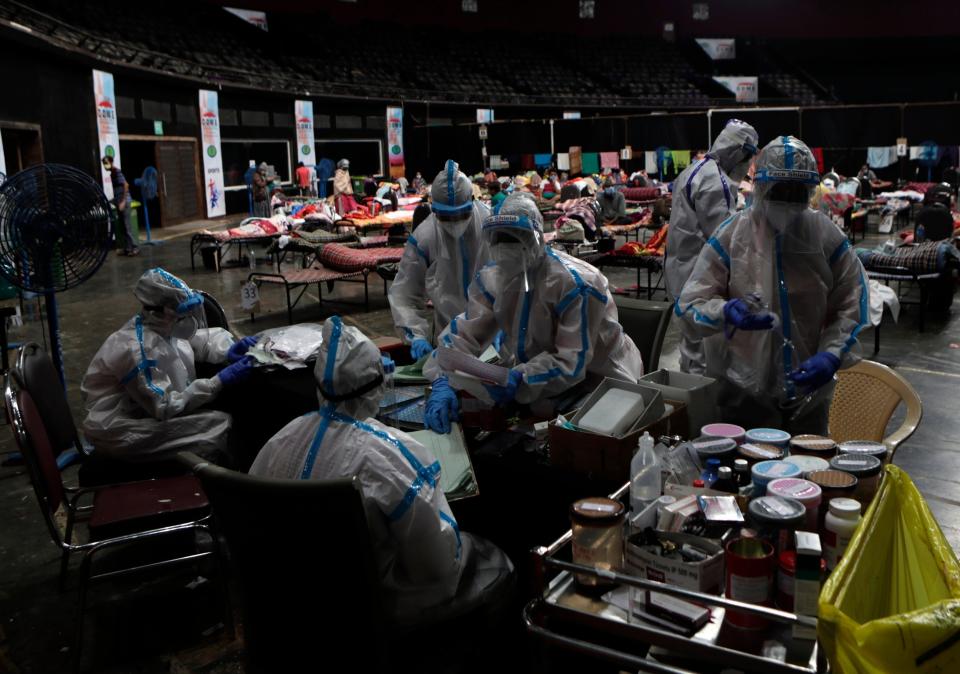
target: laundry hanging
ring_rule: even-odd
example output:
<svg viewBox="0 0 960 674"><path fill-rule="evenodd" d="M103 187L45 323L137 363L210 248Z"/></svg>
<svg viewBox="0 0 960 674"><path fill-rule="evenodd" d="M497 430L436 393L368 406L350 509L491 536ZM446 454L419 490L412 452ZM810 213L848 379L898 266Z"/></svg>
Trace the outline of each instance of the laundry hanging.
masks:
<svg viewBox="0 0 960 674"><path fill-rule="evenodd" d="M563 171L570 171L570 157L569 153L557 153L557 169Z"/></svg>
<svg viewBox="0 0 960 674"><path fill-rule="evenodd" d="M897 162L896 146L867 147L867 163L870 168L876 169L885 168Z"/></svg>
<svg viewBox="0 0 960 674"><path fill-rule="evenodd" d="M600 153L600 164L602 168L607 169L618 170L620 166L619 163L619 153L615 151L611 152L604 152Z"/></svg>
<svg viewBox="0 0 960 674"><path fill-rule="evenodd" d="M595 153L582 153L582 173L591 175L600 172L600 165L599 154L594 152Z"/></svg>
<svg viewBox="0 0 960 674"><path fill-rule="evenodd" d="M644 169L648 175L653 175L658 174L657 153L656 151L644 151Z"/></svg>
<svg viewBox="0 0 960 674"><path fill-rule="evenodd" d="M537 168L545 168L550 166L552 162L552 154L534 154L534 162Z"/></svg>
<svg viewBox="0 0 960 674"><path fill-rule="evenodd" d="M690 163L691 154L690 150L673 150L671 153L675 171L678 173L687 167Z"/></svg>
<svg viewBox="0 0 960 674"><path fill-rule="evenodd" d="M824 162L823 147L816 147L810 149L817 163L817 170L821 175L825 173L824 166Z"/></svg>

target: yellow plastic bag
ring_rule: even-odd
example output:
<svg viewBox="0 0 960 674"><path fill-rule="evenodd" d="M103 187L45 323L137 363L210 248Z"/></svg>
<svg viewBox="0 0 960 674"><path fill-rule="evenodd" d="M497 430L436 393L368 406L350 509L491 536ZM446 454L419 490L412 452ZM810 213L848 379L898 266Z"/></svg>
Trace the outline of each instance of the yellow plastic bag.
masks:
<svg viewBox="0 0 960 674"><path fill-rule="evenodd" d="M818 636L834 672L840 674L893 672L960 673L960 564L924 501L907 474L894 466L888 466L883 484L842 559L825 584L819 599Z"/></svg>

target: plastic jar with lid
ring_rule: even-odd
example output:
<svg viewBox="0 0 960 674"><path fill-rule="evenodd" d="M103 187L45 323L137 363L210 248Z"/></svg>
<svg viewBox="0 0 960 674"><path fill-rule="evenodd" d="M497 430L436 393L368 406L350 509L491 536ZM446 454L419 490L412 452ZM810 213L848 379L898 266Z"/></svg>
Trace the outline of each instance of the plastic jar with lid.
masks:
<svg viewBox="0 0 960 674"><path fill-rule="evenodd" d="M819 457L827 461L837 454L837 445L832 439L817 435L806 434L794 436L790 441L789 450L791 456L798 455L806 455Z"/></svg>
<svg viewBox="0 0 960 674"><path fill-rule="evenodd" d="M764 496L753 499L748 506L748 522L757 532L758 536L770 542L777 554L793 546L793 532L801 528L806 520L806 508L799 501L775 496Z"/></svg>
<svg viewBox="0 0 960 674"><path fill-rule="evenodd" d="M791 437L790 434L782 430L770 428L754 428L746 431L745 436L745 441L749 443L754 443L774 445L784 450L788 448Z"/></svg>
<svg viewBox="0 0 960 674"><path fill-rule="evenodd" d="M620 571L623 563L623 527L626 507L618 501L602 497L581 499L571 505L570 514L572 529L572 550L574 563L593 567L607 571ZM576 581L582 587L590 589L599 589L611 586L609 582L594 576L585 574L575 574Z"/></svg>
<svg viewBox="0 0 960 674"><path fill-rule="evenodd" d="M795 465L781 461L762 461L752 466L751 473L755 496L761 496L766 493L767 485L772 481L776 479L790 477L799 477L801 473L800 469Z"/></svg>
<svg viewBox="0 0 960 674"><path fill-rule="evenodd" d="M806 509L806 517L802 531L817 532L818 512L823 493L819 486L805 479L793 478L782 478L770 482L767 486L767 495L794 499L802 503Z"/></svg>
<svg viewBox="0 0 960 674"><path fill-rule="evenodd" d="M749 441L740 445L737 449L738 457L745 459L752 465L761 461L782 460L784 456L784 450L780 447L776 445L765 443L758 443Z"/></svg>
<svg viewBox="0 0 960 674"><path fill-rule="evenodd" d="M836 567L861 521L861 505L857 500L846 498L836 498L829 501L829 510L825 519L823 539L823 555L826 562L827 569L831 571Z"/></svg>
<svg viewBox="0 0 960 674"><path fill-rule="evenodd" d="M861 503L865 510L873 500L879 488L883 466L881 460L875 456L855 453L856 454L841 454L830 460L830 468L852 474L858 479L857 486L852 497Z"/></svg>
<svg viewBox="0 0 960 674"><path fill-rule="evenodd" d="M795 465L800 469L801 477L805 477L809 473L816 471L829 469L829 462L825 459L818 457L803 455L785 457L784 461Z"/></svg>
<svg viewBox="0 0 960 674"><path fill-rule="evenodd" d="M877 458L882 462L886 461L888 454L888 449L886 445L880 442L861 440L851 440L839 443L838 450L840 454L865 454L873 456Z"/></svg>
<svg viewBox="0 0 960 674"><path fill-rule="evenodd" d="M719 459L721 464L727 466L732 467L734 459L736 458L737 444L733 439L727 438L713 438L701 437L691 443L699 458L702 465L705 465L707 460L713 458Z"/></svg>
<svg viewBox="0 0 960 674"><path fill-rule="evenodd" d="M704 438L726 438L734 440L738 444L744 441L745 437L746 431L743 427L733 424L723 423L713 423L705 425L701 428L701 436Z"/></svg>
<svg viewBox="0 0 960 674"><path fill-rule="evenodd" d="M858 482L857 478L852 474L833 469L814 471L806 475L806 479L821 487L822 497L822 502L825 506L833 499L848 499L853 498ZM824 523L827 512L827 507L820 507L818 518L818 531L823 531Z"/></svg>
<svg viewBox="0 0 960 674"><path fill-rule="evenodd" d="M776 607L784 611L793 612L794 606L794 584L796 568L796 552L791 550L780 552L777 578ZM826 569L825 560L821 558L821 575L825 575Z"/></svg>

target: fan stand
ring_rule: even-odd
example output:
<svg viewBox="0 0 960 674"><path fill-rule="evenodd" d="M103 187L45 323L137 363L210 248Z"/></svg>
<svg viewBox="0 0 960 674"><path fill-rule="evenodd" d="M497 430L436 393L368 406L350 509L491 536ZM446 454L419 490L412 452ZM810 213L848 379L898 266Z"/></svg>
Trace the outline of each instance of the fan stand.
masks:
<svg viewBox="0 0 960 674"><path fill-rule="evenodd" d="M155 246L162 245L165 241L153 241L151 235L148 200L143 198L142 203L144 218L144 222L146 234L146 241L139 242L141 245L148 246Z"/></svg>

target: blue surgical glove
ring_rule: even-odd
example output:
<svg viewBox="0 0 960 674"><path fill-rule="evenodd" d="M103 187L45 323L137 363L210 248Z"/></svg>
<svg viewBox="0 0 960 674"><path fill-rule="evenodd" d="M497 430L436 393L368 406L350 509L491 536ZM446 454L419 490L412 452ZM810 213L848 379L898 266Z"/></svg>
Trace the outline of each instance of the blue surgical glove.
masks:
<svg viewBox="0 0 960 674"><path fill-rule="evenodd" d="M251 347L257 343L258 338L254 336L249 336L235 342L230 348L227 353L227 361L230 363L234 363L242 359L249 349Z"/></svg>
<svg viewBox="0 0 960 674"><path fill-rule="evenodd" d="M433 346L426 340L422 338L415 338L410 347L411 355L414 360L419 360L433 351Z"/></svg>
<svg viewBox="0 0 960 674"><path fill-rule="evenodd" d="M515 399L518 389L523 380L523 373L517 370L511 369L509 372L508 381L506 386L490 385L483 385L498 406L503 406L511 402Z"/></svg>
<svg viewBox="0 0 960 674"><path fill-rule="evenodd" d="M385 373L388 374L395 372L395 363L391 357L386 355L381 355L381 360Z"/></svg>
<svg viewBox="0 0 960 674"><path fill-rule="evenodd" d="M427 402L424 417L426 427L437 433L446 434L451 431L451 421L458 421L458 400L456 394L450 386L446 377L441 377L433 382L431 395Z"/></svg>
<svg viewBox="0 0 960 674"><path fill-rule="evenodd" d="M768 330L774 328L774 318L773 314L767 312L753 313L745 300L738 298L726 302L723 309L724 316L727 324L742 330Z"/></svg>
<svg viewBox="0 0 960 674"><path fill-rule="evenodd" d="M796 384L817 389L830 381L840 366L840 359L832 353L826 352L818 352L800 364L799 368L789 375L789 379Z"/></svg>
<svg viewBox="0 0 960 674"><path fill-rule="evenodd" d="M247 379L252 373L255 361L252 357L246 356L240 360L228 366L220 371L217 375L224 386L230 386L243 381Z"/></svg>

